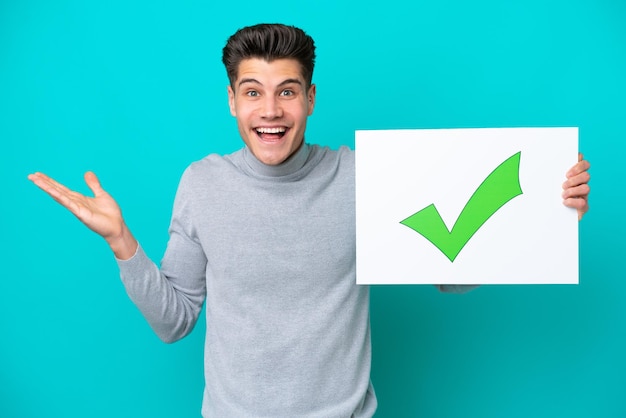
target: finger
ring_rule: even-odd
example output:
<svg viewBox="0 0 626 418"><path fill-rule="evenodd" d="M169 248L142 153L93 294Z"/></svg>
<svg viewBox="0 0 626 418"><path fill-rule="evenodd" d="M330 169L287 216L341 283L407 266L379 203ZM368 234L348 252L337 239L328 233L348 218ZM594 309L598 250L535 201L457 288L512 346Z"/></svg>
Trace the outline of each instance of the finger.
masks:
<svg viewBox="0 0 626 418"><path fill-rule="evenodd" d="M76 215L80 212L80 205L84 203L85 197L79 193L73 191L44 174L42 173L35 173L28 176L31 181L56 201Z"/></svg>
<svg viewBox="0 0 626 418"><path fill-rule="evenodd" d="M590 166L590 163L586 160L583 159L569 169L565 176L568 177L568 178L589 170Z"/></svg>
<svg viewBox="0 0 626 418"><path fill-rule="evenodd" d="M569 187L563 191L562 196L564 199L573 198L583 198L587 199L587 197L590 191L590 187L587 184L583 184L575 187Z"/></svg>
<svg viewBox="0 0 626 418"><path fill-rule="evenodd" d="M580 151L578 154L578 160L579 162L583 160L584 158L582 153Z"/></svg>
<svg viewBox="0 0 626 418"><path fill-rule="evenodd" d="M90 189L94 194L95 197L99 196L105 192L101 186L100 182L95 173L89 171L85 173L84 178L87 184Z"/></svg>
<svg viewBox="0 0 626 418"><path fill-rule="evenodd" d="M585 213L589 210L588 202L584 199L572 198L571 199L567 199L563 201L564 205L571 208L576 209L578 214L578 220L580 221Z"/></svg>
<svg viewBox="0 0 626 418"><path fill-rule="evenodd" d="M38 172L28 176L29 180L30 180L40 188L49 194L53 195L66 194L71 193L71 190L44 174Z"/></svg>
<svg viewBox="0 0 626 418"><path fill-rule="evenodd" d="M585 198L577 197L572 197L563 200L563 204L568 207L577 209L581 210L586 208L588 204L588 202Z"/></svg>
<svg viewBox="0 0 626 418"><path fill-rule="evenodd" d="M566 189L570 187L575 187L583 184L587 184L589 182L590 178L590 174L586 171L585 171L569 178L562 184L562 189Z"/></svg>
<svg viewBox="0 0 626 418"><path fill-rule="evenodd" d="M46 175L43 173L37 172L35 173L29 174L27 178L38 186L41 185L48 184L51 179Z"/></svg>

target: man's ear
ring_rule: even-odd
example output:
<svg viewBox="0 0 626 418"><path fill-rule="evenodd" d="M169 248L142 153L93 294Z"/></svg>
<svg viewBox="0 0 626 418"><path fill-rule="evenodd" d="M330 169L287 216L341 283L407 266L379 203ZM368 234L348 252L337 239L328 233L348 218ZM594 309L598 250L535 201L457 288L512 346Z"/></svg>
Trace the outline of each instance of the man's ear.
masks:
<svg viewBox="0 0 626 418"><path fill-rule="evenodd" d="M227 86L228 97L228 101L231 115L235 117L236 117L235 95L235 94L230 85Z"/></svg>
<svg viewBox="0 0 626 418"><path fill-rule="evenodd" d="M315 107L316 95L316 86L317 85L313 84L309 87L307 94L308 106L308 116L309 116L313 113L314 105Z"/></svg>

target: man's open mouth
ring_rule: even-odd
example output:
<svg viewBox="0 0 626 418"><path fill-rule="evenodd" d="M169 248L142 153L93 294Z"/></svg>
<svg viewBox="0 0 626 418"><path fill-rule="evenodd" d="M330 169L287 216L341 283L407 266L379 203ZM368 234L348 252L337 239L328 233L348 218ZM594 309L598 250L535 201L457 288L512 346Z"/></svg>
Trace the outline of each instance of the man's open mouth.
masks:
<svg viewBox="0 0 626 418"><path fill-rule="evenodd" d="M262 127L254 129L259 137L264 140L274 140L281 139L285 134L288 128L285 127Z"/></svg>

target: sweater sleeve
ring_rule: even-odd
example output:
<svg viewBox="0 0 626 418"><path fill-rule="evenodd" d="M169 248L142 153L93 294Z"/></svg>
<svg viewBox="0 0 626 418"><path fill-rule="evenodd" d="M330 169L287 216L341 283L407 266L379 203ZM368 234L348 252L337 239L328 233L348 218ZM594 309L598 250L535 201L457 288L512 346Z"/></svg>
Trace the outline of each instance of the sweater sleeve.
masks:
<svg viewBox="0 0 626 418"><path fill-rule="evenodd" d="M448 293L457 293L459 294L466 293L478 287L478 285L436 285L436 286L441 292Z"/></svg>
<svg viewBox="0 0 626 418"><path fill-rule="evenodd" d="M177 193L169 232L170 236L166 251L159 267L147 257L140 245L136 253L130 260L117 260L123 284L130 298L139 309L159 338L165 342L170 343L178 340L189 334L197 321L206 296L206 258L201 246L195 236L190 214L190 205L188 201L189 188L184 174Z"/></svg>

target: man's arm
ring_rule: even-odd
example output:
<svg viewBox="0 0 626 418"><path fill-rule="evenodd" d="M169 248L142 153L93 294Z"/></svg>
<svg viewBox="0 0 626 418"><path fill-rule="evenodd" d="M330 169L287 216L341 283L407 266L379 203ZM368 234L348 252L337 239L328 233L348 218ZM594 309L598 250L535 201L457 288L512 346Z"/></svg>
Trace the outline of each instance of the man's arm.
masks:
<svg viewBox="0 0 626 418"><path fill-rule="evenodd" d="M206 293L204 278L204 267L206 262L200 249L193 243L186 244L185 234L174 231L170 240L167 253L175 253L174 258L187 260L183 267L163 272L146 256L124 221L120 208L113 198L103 189L94 173L89 172L85 174L85 180L95 197L85 196L68 188L42 173L30 174L28 178L78 218L82 223L105 239L117 259L123 282L129 297L135 303L159 338L166 342L173 342L187 335L193 328L199 315ZM182 252L185 257L177 257Z"/></svg>

